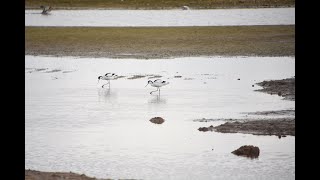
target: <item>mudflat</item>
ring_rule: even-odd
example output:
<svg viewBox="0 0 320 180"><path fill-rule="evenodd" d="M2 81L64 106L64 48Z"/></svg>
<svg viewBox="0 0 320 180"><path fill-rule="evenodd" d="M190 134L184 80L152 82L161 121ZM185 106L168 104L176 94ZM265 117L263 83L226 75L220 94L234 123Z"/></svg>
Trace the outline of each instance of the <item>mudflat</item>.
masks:
<svg viewBox="0 0 320 180"><path fill-rule="evenodd" d="M25 27L25 55L77 56L90 57L129 58L137 58L141 59L201 56L295 56L295 25L265 25L261 26L226 26L204 27Z"/></svg>
<svg viewBox="0 0 320 180"><path fill-rule="evenodd" d="M91 9L95 8L112 9L173 9L180 8L183 6L188 6L192 9L204 9L227 8L247 8L270 7L291 7L295 6L295 0L203 0L199 1L189 0L167 0L163 1L157 0L26 0L25 3L26 8L38 8L42 5L48 5L52 6L56 9Z"/></svg>
<svg viewBox="0 0 320 180"><path fill-rule="evenodd" d="M264 88L263 89L255 90L258 91L263 92L271 94L276 94L280 96L284 97L285 100L295 100L295 78L286 78L288 79L264 81L256 84L260 86Z"/></svg>
<svg viewBox="0 0 320 180"><path fill-rule="evenodd" d="M95 178L89 177L83 174L78 174L71 172L44 172L32 170L25 170L25 180L60 180L64 179L75 180L98 180ZM102 180L107 180L105 179L99 179Z"/></svg>

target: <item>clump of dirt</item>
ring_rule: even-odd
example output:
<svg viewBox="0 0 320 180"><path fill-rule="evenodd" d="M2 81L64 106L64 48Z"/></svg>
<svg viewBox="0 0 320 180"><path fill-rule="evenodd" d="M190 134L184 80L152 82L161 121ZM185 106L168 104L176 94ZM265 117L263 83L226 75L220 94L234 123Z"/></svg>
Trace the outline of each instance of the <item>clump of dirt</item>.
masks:
<svg viewBox="0 0 320 180"><path fill-rule="evenodd" d="M250 145L246 145L242 146L236 150L230 153L236 154L235 155L248 157L252 158L256 158L258 157L260 153L260 149L258 147Z"/></svg>
<svg viewBox="0 0 320 180"><path fill-rule="evenodd" d="M257 83L256 84L263 87L263 89L255 90L258 91L263 92L271 94L276 94L282 97L284 97L285 100L290 100L294 101L295 99L295 78L289 78L287 79L277 80L265 81Z"/></svg>
<svg viewBox="0 0 320 180"><path fill-rule="evenodd" d="M156 124L162 124L165 120L163 118L159 117L155 117L149 120L149 121Z"/></svg>
<svg viewBox="0 0 320 180"><path fill-rule="evenodd" d="M182 78L182 76L178 75L176 76L173 77L175 78Z"/></svg>

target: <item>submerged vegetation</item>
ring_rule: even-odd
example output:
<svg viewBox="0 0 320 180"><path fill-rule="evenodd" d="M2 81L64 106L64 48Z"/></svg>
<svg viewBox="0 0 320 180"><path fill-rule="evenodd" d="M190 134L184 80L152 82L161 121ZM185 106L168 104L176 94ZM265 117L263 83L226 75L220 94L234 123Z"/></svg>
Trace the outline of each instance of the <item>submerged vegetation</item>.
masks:
<svg viewBox="0 0 320 180"><path fill-rule="evenodd" d="M227 8L239 8L262 7L290 7L295 5L295 0L26 0L25 2L26 8L38 8L42 5L48 5L52 6L56 9L70 9L75 8L79 9L94 8L119 9L169 9L180 8L183 6L188 6L192 9L204 9Z"/></svg>
<svg viewBox="0 0 320 180"><path fill-rule="evenodd" d="M123 58L128 56L136 58L161 58L189 56L209 56L213 55L240 56L295 56L295 25L276 25L274 26L253 26L197 27L25 27L25 55L85 56Z"/></svg>

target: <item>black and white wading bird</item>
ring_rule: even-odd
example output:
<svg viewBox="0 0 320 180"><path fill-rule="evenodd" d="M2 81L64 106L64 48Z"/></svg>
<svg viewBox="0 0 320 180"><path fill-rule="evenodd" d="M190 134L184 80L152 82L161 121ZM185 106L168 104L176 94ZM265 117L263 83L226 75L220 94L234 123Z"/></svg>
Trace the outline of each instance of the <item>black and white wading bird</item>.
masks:
<svg viewBox="0 0 320 180"><path fill-rule="evenodd" d="M102 89L105 85L109 84L109 89L110 87L110 80L114 80L117 79L118 76L114 73L107 73L103 76L99 76L98 79L98 84L100 80L106 80L109 82L107 83L102 85Z"/></svg>
<svg viewBox="0 0 320 180"><path fill-rule="evenodd" d="M157 90L153 91L150 92L151 95L153 92L159 91L159 96L160 94L160 87L164 86L168 84L169 84L169 82L161 80L162 79L157 79L153 81L151 80L149 80L147 85L145 87L150 84L151 86L156 87L157 87Z"/></svg>
<svg viewBox="0 0 320 180"><path fill-rule="evenodd" d="M43 10L41 14L48 15L51 10L52 10L51 6L41 6L39 7L43 9Z"/></svg>

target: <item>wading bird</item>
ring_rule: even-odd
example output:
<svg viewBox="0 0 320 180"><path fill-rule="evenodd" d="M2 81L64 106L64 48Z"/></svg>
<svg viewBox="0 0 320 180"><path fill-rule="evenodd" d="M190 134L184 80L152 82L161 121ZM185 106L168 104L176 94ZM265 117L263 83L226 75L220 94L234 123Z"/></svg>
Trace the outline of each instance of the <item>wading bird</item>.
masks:
<svg viewBox="0 0 320 180"><path fill-rule="evenodd" d="M182 6L182 9L184 10L188 10L191 9L187 6Z"/></svg>
<svg viewBox="0 0 320 180"><path fill-rule="evenodd" d="M149 80L147 85L145 87L149 84L154 87L157 87L157 90L153 91L150 92L151 95L152 93L153 92L159 91L159 96L160 94L160 87L164 86L168 84L169 84L169 82L161 80L162 79L157 79L153 81Z"/></svg>
<svg viewBox="0 0 320 180"><path fill-rule="evenodd" d="M47 15L51 10L52 9L51 6L41 6L39 7L43 9L43 10L41 14Z"/></svg>
<svg viewBox="0 0 320 180"><path fill-rule="evenodd" d="M103 84L102 87L103 89L104 85L105 85L109 84L109 88L110 88L110 80L114 80L117 79L118 76L114 73L107 73L103 76L99 76L98 78L98 82L99 84L99 80L108 80L108 83L107 84Z"/></svg>

